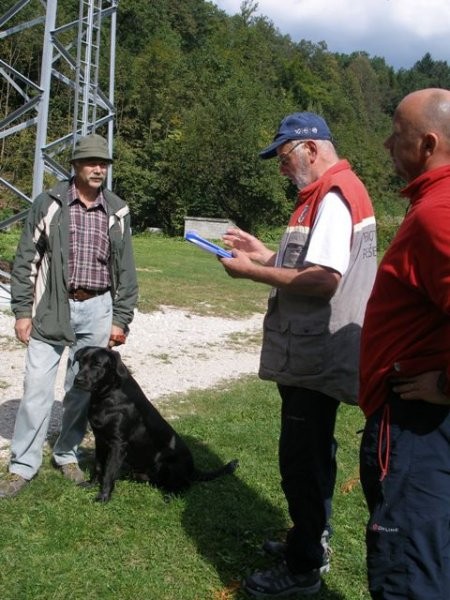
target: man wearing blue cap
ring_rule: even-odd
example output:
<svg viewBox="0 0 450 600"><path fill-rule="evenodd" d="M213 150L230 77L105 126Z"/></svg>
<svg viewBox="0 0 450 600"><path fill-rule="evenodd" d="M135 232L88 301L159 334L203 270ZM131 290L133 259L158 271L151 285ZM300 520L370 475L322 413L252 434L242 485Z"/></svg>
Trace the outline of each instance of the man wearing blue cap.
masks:
<svg viewBox="0 0 450 600"><path fill-rule="evenodd" d="M73 179L60 182L52 189L41 193L34 201L28 214L17 250L11 279L12 309L16 317L15 332L17 339L27 347L23 396L17 414L11 448L11 459L7 476L0 481L0 498L10 498L22 491L36 475L42 463L43 449L54 399L54 386L58 367L65 348L69 347L65 386L64 410L60 435L53 449L53 461L64 477L79 485L85 478L77 460L77 449L86 431L89 394L71 387L78 367L73 362L75 351L84 346L114 346L124 342L127 329L133 318L137 297L137 280L132 249L129 208L123 200L103 186L112 160L106 139L97 134L91 134L77 139L72 153Z"/></svg>
<svg viewBox="0 0 450 600"><path fill-rule="evenodd" d="M259 374L261 378L276 381L281 398L281 430L279 444L279 461L282 485L293 524L285 541L265 541L264 548L267 553L278 556L282 562L274 568L251 575L244 583L246 591L254 596L276 597L294 593L313 594L321 588L320 572L329 571L329 545L331 506L336 477L336 443L334 436L336 414L340 402L356 404L358 391L358 367L360 331L366 304L376 272L376 235L374 213L367 191L346 160L340 160L333 145L331 133L324 119L314 113L303 112L289 115L281 123L272 144L259 154L263 159L278 158L281 174L289 178L298 188L298 200L277 252L273 252L254 236L237 229L229 229L223 239L233 250L233 258L220 260L231 277L245 278L272 286L265 321Z"/></svg>

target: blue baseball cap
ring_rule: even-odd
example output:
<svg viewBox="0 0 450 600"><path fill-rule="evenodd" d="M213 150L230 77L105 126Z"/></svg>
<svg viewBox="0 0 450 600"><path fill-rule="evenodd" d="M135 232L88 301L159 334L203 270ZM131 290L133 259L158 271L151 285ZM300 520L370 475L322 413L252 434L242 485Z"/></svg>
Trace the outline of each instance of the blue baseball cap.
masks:
<svg viewBox="0 0 450 600"><path fill-rule="evenodd" d="M298 112L286 116L281 122L277 133L274 138L272 143L258 155L263 159L273 158L277 156L276 149L283 144L291 140L332 140L332 136L327 124L323 118L314 113L308 112Z"/></svg>

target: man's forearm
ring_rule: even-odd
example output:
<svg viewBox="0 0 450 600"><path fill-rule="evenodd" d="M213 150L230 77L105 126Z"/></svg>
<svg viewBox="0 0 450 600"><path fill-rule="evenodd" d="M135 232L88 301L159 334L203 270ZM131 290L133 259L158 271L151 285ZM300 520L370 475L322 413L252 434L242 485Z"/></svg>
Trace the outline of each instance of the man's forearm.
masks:
<svg viewBox="0 0 450 600"><path fill-rule="evenodd" d="M279 267L263 266L254 264L249 273L248 278L256 282L268 284L273 287L285 289L298 294L324 298L331 298L334 294L339 283L341 276L332 270L317 266L313 266L302 269L291 269L283 267Z"/></svg>

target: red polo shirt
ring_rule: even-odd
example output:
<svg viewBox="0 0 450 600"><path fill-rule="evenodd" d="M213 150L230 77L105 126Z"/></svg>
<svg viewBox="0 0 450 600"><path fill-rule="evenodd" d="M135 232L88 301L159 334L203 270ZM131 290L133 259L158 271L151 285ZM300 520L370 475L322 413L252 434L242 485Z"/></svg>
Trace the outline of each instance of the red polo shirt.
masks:
<svg viewBox="0 0 450 600"><path fill-rule="evenodd" d="M386 401L390 386L389 377L396 375L409 376L432 370L445 370L449 376L450 358L450 164L422 174L408 185L401 193L411 201L410 209L385 255L380 265L372 293L367 305L361 341L361 354L360 405L367 417Z"/></svg>

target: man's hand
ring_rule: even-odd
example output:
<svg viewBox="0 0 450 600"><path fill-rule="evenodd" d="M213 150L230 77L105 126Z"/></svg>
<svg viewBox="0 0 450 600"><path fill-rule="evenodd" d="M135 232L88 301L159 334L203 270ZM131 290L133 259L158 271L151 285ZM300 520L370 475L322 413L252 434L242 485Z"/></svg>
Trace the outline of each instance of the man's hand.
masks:
<svg viewBox="0 0 450 600"><path fill-rule="evenodd" d="M267 248L262 242L252 235L237 228L230 228L222 237L223 240L228 247L241 251L250 259L264 265L273 264L275 252Z"/></svg>
<svg viewBox="0 0 450 600"><path fill-rule="evenodd" d="M32 318L20 318L16 320L14 328L16 337L18 340L26 345L28 345L30 337L32 326Z"/></svg>
<svg viewBox="0 0 450 600"><path fill-rule="evenodd" d="M450 398L443 393L439 388L438 382L441 375L441 371L433 371L410 377L399 377L392 380L393 386L393 391L399 395L404 400L422 400L431 404L450 405Z"/></svg>
<svg viewBox="0 0 450 600"><path fill-rule="evenodd" d="M115 346L121 345L125 343L126 339L126 337L124 331L121 327L114 325L112 325L111 329L110 338L108 343L108 347L111 348Z"/></svg>
<svg viewBox="0 0 450 600"><path fill-rule="evenodd" d="M259 265L255 263L249 258L247 253L234 249L233 252L233 258L219 258L219 259L229 276L233 278L243 278L252 279L255 273L263 268Z"/></svg>

